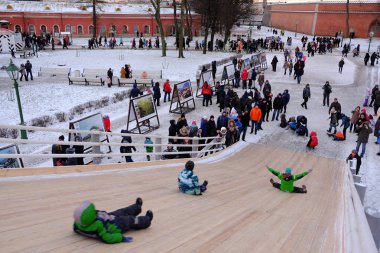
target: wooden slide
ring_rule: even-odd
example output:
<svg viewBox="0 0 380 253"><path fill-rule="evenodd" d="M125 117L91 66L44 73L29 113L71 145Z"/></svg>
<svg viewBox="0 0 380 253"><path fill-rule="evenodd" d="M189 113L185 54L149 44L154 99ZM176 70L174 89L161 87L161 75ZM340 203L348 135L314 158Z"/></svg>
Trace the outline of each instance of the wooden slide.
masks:
<svg viewBox="0 0 380 253"><path fill-rule="evenodd" d="M94 253L131 252L236 252L272 252L325 253L372 252L374 245L368 235L367 227L361 228L363 221L356 213L351 202L357 202L358 197L352 194L352 187L348 186L349 175L343 162L265 145L255 145L251 144L232 154L226 154L224 159L207 158L195 161L196 165L195 170L202 182L206 178L209 182L209 188L203 196L189 196L179 192L177 186L177 175L182 169L185 161L155 162L141 164L134 168L118 169L109 165L97 174L89 175L85 173L57 174L53 178L31 177L22 178L3 175L0 179L0 251L4 253L11 252L89 252ZM150 209L155 213L151 228L146 230L126 232L126 236L134 236L134 242L108 245L96 240L79 236L72 231L73 211L83 200L92 200L98 209L110 211L132 204L138 196L144 198L143 213ZM313 172L296 183L297 187L305 183L308 190L308 194L293 194L281 192L270 185L269 179L275 177L264 168L266 164L276 169L283 171L285 167L292 167L295 174L313 168ZM216 155L224 156L224 151ZM68 168L70 172L78 169ZM116 167L127 167L120 164Z"/></svg>

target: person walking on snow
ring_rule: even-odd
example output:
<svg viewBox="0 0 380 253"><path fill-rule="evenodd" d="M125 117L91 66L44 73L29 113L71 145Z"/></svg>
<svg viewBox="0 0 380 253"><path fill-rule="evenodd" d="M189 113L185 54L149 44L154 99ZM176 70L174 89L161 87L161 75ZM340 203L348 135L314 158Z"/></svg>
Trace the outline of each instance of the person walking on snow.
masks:
<svg viewBox="0 0 380 253"><path fill-rule="evenodd" d="M339 62L338 67L339 65L339 73L343 74L342 73L343 66L345 63L343 57Z"/></svg>
<svg viewBox="0 0 380 253"><path fill-rule="evenodd" d="M309 84L306 84L305 88L303 90L303 97L304 101L301 105L303 108L304 106L306 110L307 108L307 104L308 100L311 96L311 93Z"/></svg>
<svg viewBox="0 0 380 253"><path fill-rule="evenodd" d="M278 61L277 57L275 55L271 62L273 72L276 72L276 68Z"/></svg>
<svg viewBox="0 0 380 253"><path fill-rule="evenodd" d="M360 126L358 128L358 133L359 133L357 141L356 152L359 153L360 146L362 145L362 151L360 157L364 157L366 149L366 145L368 142L369 136L372 132L373 131L371 127L370 128L367 122L365 122Z"/></svg>
<svg viewBox="0 0 380 253"><path fill-rule="evenodd" d="M241 74L242 84L243 82L242 87L243 91L245 89L247 89L247 85L248 73L246 68L244 68Z"/></svg>
<svg viewBox="0 0 380 253"><path fill-rule="evenodd" d="M167 79L163 86L164 96L164 103L166 103L166 99L168 96L168 101L172 101L170 99L170 95L172 90L170 84L169 79Z"/></svg>
<svg viewBox="0 0 380 253"><path fill-rule="evenodd" d="M332 92L332 88L330 84L329 85L329 81L326 81L325 85L322 87L323 91L323 105L324 107L327 101L327 106L329 106L330 105L329 100L330 95Z"/></svg>
<svg viewBox="0 0 380 253"><path fill-rule="evenodd" d="M270 182L275 188L276 188L281 190L285 192L294 193L307 193L306 186L302 184L302 188L296 187L294 186L294 182L298 180L311 173L313 169L310 169L300 174L294 175L292 175L292 171L291 168L286 168L284 173L277 171L270 167L266 166L267 169L279 179L280 179L281 183L274 182L274 181L271 177Z"/></svg>

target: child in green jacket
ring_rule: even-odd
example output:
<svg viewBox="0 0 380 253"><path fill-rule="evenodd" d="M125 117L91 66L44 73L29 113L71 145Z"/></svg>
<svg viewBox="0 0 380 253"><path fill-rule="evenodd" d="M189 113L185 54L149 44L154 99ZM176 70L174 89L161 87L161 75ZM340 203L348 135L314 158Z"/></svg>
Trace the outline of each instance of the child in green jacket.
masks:
<svg viewBox="0 0 380 253"><path fill-rule="evenodd" d="M152 146L149 144L154 144L150 137L146 137L144 144L145 144L146 152L148 153L152 153L153 151L153 146ZM151 155L147 154L147 160L150 161L150 156Z"/></svg>
<svg viewBox="0 0 380 253"><path fill-rule="evenodd" d="M274 187L286 192L303 193L307 193L306 186L302 184L302 188L296 187L294 187L293 183L298 180L302 178L312 172L312 169L297 175L292 175L292 171L290 167L285 169L285 173L282 173L271 168L267 166L266 166L269 171L280 179L281 183L282 184L275 182L271 177L270 181L273 186Z"/></svg>
<svg viewBox="0 0 380 253"><path fill-rule="evenodd" d="M109 244L123 242L131 242L133 237L124 237L122 234L131 229L144 229L149 227L153 218L153 211L148 210L145 216L138 216L141 212L141 207L143 203L142 198L137 198L136 203L125 208L122 208L110 213L103 211L96 210L94 204L89 201L84 201L74 212L74 219L73 230L77 233L88 237L100 239L102 241Z"/></svg>

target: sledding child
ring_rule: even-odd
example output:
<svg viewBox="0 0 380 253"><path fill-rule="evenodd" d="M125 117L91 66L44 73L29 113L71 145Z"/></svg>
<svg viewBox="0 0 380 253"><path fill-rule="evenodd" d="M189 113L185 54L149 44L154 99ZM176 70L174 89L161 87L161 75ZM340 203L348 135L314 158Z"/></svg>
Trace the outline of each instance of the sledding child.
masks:
<svg viewBox="0 0 380 253"><path fill-rule="evenodd" d="M148 153L152 153L153 151L153 146L150 145L154 143L153 142L150 137L146 137L144 144L145 144L146 152ZM150 156L151 155L147 154L147 160L150 161Z"/></svg>
<svg viewBox="0 0 380 253"><path fill-rule="evenodd" d="M179 190L183 193L191 195L200 195L207 190L208 181L206 179L201 186L200 184L199 186L199 180L197 175L193 172L194 166L194 162L192 161L187 161L185 165L185 166L184 170L179 173L178 180L178 184Z"/></svg>
<svg viewBox="0 0 380 253"><path fill-rule="evenodd" d="M307 147L311 149L313 149L318 145L318 141L317 134L315 131L312 131L310 135L310 138L308 144L307 142Z"/></svg>
<svg viewBox="0 0 380 253"><path fill-rule="evenodd" d="M302 188L296 187L293 186L294 182L298 180L311 173L313 169L310 169L306 172L296 175L292 175L292 171L291 168L286 168L284 173L277 171L267 166L266 167L269 171L280 179L281 183L282 184L275 182L271 177L270 182L273 186L274 187L286 192L303 193L307 193L306 186L302 184Z"/></svg>
<svg viewBox="0 0 380 253"><path fill-rule="evenodd" d="M74 212L74 219L73 230L77 233L88 237L100 239L102 241L109 244L123 242L130 242L134 239L131 237L124 237L122 234L132 229L138 230L139 229L145 229L149 227L153 218L153 212L149 209L145 216L137 216L141 213L141 209L143 202L141 198L137 198L136 203L124 208L109 213L105 211L96 210L95 205L89 201L84 201Z"/></svg>

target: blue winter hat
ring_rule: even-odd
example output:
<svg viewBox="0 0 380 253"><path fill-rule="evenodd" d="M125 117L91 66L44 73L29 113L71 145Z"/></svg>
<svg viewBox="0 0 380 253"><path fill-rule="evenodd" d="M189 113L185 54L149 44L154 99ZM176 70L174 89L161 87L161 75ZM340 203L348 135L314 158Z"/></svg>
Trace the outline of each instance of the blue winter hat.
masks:
<svg viewBox="0 0 380 253"><path fill-rule="evenodd" d="M292 169L290 168L286 168L285 171L286 174L291 174L292 173Z"/></svg>

